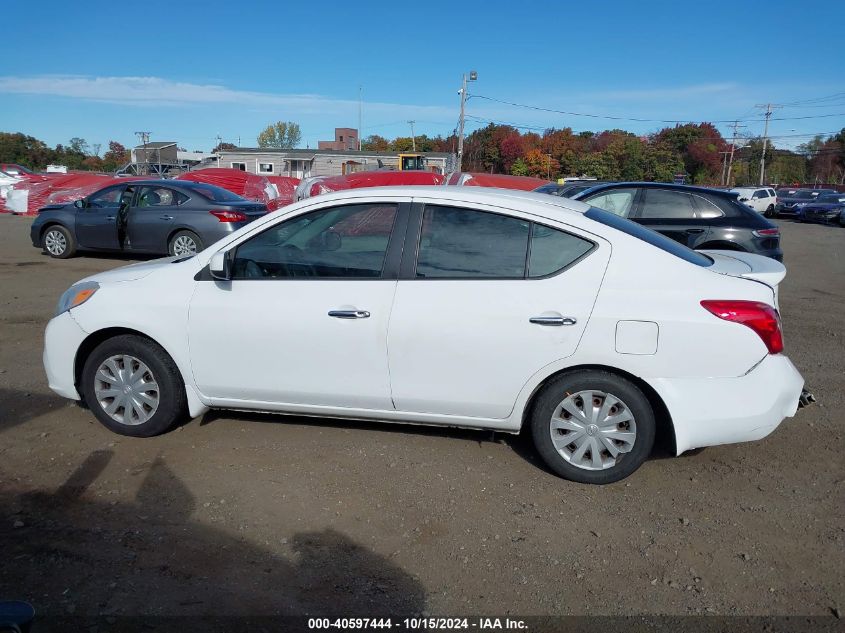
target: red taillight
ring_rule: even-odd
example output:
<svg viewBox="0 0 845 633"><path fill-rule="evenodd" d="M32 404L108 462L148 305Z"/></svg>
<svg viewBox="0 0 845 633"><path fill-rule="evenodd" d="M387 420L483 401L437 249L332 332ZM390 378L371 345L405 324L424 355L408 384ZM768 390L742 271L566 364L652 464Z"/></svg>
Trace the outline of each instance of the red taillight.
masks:
<svg viewBox="0 0 845 633"><path fill-rule="evenodd" d="M780 234L779 228L770 228L766 229L755 230L751 232L758 237L768 237L779 236Z"/></svg>
<svg viewBox="0 0 845 633"><path fill-rule="evenodd" d="M748 327L758 334L766 346L770 354L777 354L784 350L780 318L778 313L773 307L761 302L737 300L703 300L700 304L710 312L721 319L739 323Z"/></svg>
<svg viewBox="0 0 845 633"><path fill-rule="evenodd" d="M234 222L246 222L248 218L244 212L227 210L211 210L210 213L216 217L221 222L229 223Z"/></svg>

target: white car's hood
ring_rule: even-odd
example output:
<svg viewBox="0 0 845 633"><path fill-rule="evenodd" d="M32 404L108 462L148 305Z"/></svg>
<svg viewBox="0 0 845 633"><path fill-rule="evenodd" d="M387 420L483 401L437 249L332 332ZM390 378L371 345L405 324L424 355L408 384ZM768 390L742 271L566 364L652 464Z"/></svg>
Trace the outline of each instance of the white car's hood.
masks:
<svg viewBox="0 0 845 633"><path fill-rule="evenodd" d="M106 271L89 276L81 281L95 281L99 283L111 283L131 281L143 278L156 271L170 266L176 260L180 257L167 257L129 265Z"/></svg>

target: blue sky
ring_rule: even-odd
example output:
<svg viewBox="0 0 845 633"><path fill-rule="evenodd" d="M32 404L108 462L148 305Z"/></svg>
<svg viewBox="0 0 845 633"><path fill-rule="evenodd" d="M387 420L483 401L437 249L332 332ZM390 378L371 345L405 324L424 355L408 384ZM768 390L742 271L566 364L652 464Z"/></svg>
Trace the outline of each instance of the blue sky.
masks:
<svg viewBox="0 0 845 633"><path fill-rule="evenodd" d="M357 127L359 85L364 96L364 134L410 135L408 120L415 120L417 133L448 135L457 124L461 73L477 69L479 81L469 86L468 131L493 120L530 128L571 127L576 131L621 128L645 134L667 125L656 120L724 121L740 118L746 133L762 133L759 102L794 104L776 111L769 131L780 148L797 145L815 133L830 133L845 127L845 57L841 25L845 24L845 2L838 0L791 2L539 2L390 2L372 1L308 3L218 0L148 3L39 0L37 15L28 2L4 3L3 62L0 66L0 131L20 131L55 145L76 135L104 146L111 139L134 145L134 131L151 131L151 140L174 140L188 149L210 150L218 134L228 141L254 147L256 134L271 121L292 119L302 125L303 147L333 137L333 127ZM480 96L552 110L650 120L626 121L558 114L485 100ZM727 123L717 125L727 136Z"/></svg>

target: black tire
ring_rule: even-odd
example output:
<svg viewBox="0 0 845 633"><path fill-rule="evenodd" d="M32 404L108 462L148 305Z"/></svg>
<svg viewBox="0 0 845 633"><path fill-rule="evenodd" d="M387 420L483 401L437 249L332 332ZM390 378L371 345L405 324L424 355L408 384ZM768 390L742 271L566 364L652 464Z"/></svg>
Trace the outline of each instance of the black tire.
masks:
<svg viewBox="0 0 845 633"><path fill-rule="evenodd" d="M769 205L769 206L764 213L764 217L770 218L775 217L775 209L773 205Z"/></svg>
<svg viewBox="0 0 845 633"><path fill-rule="evenodd" d="M641 390L632 382L613 373L597 370L582 370L563 374L544 386L536 398L530 414L530 424L535 447L546 464L557 474L566 479L586 484L608 484L626 478L638 469L651 453L655 440L656 426L654 413L648 400ZM588 390L600 391L613 396L622 402L634 418L636 434L633 445L629 452L621 453L613 465L601 470L589 470L575 465L566 460L554 445L552 439L551 418L566 398Z"/></svg>
<svg viewBox="0 0 845 633"><path fill-rule="evenodd" d="M96 347L87 358L82 371L81 381L82 395L88 407L102 424L114 432L123 435L135 437L150 437L164 433L186 417L187 411L187 398L184 384L180 373L174 362L164 349L150 339L135 335L120 335L105 341ZM113 356L130 356L146 365L153 381L157 384L158 405L153 414L144 422L128 424L115 419L108 413L95 395L95 384L107 384L96 380L97 371L103 363ZM147 393L157 393L154 389ZM122 415L127 415L124 407Z"/></svg>
<svg viewBox="0 0 845 633"><path fill-rule="evenodd" d="M172 235L168 244L168 251L171 256L184 255L188 253L177 253L176 250L181 237L184 240L189 240L195 244L195 252L199 252L204 249L204 245L200 237L194 232L187 230L181 230Z"/></svg>
<svg viewBox="0 0 845 633"><path fill-rule="evenodd" d="M41 244L45 253L54 258L63 259L70 258L75 254L77 246L75 238L70 230L63 226L55 224L47 227L42 234Z"/></svg>

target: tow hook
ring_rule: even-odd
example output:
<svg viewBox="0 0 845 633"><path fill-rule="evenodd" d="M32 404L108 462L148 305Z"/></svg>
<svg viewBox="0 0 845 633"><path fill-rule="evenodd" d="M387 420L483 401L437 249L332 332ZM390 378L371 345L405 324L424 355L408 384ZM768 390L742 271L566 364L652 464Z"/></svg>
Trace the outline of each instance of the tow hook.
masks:
<svg viewBox="0 0 845 633"><path fill-rule="evenodd" d="M811 404L816 402L815 396L807 389L803 387L799 400L798 409L802 408L807 407Z"/></svg>

